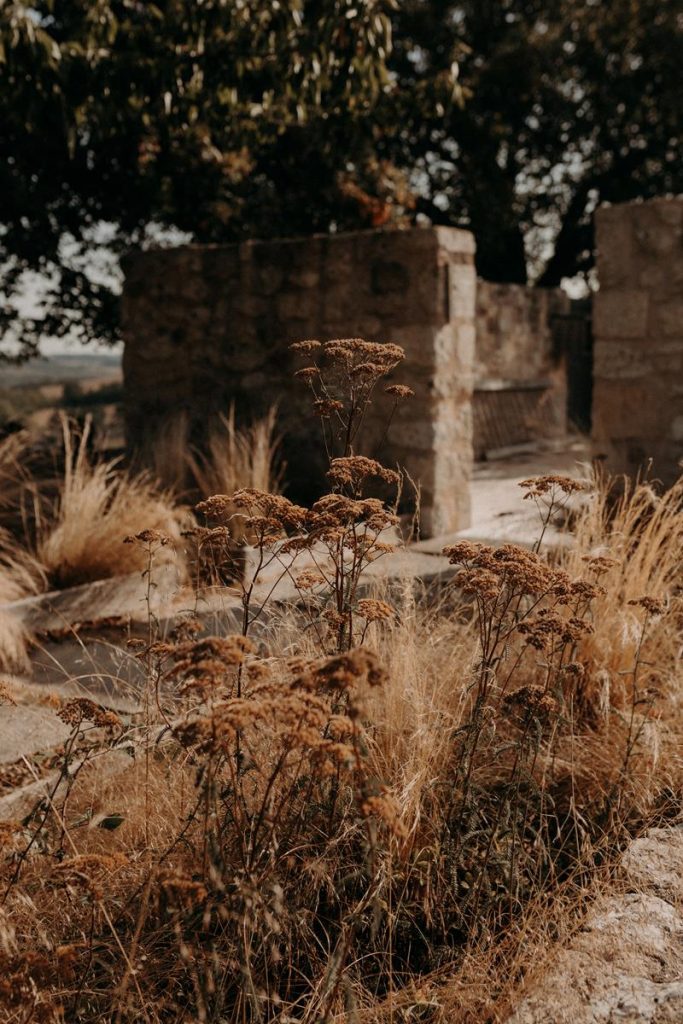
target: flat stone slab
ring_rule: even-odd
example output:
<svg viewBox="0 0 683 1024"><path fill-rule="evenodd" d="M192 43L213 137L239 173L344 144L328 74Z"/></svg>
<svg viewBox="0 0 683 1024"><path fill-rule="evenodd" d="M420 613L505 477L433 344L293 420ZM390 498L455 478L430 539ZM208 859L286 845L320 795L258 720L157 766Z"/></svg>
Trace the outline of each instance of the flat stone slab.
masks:
<svg viewBox="0 0 683 1024"><path fill-rule="evenodd" d="M54 708L21 704L15 707L10 705L0 705L0 764L11 764L23 756L31 756L39 752L48 751L62 744L68 736L70 731L69 727L58 718Z"/></svg>
<svg viewBox="0 0 683 1024"><path fill-rule="evenodd" d="M147 584L140 572L84 584L74 587L25 598L3 606L5 610L17 616L33 632L60 632L76 624L105 619L127 619L134 622L146 622L148 617ZM175 603L181 583L175 566L162 566L153 573L153 583L149 597L149 605L153 614L159 616Z"/></svg>

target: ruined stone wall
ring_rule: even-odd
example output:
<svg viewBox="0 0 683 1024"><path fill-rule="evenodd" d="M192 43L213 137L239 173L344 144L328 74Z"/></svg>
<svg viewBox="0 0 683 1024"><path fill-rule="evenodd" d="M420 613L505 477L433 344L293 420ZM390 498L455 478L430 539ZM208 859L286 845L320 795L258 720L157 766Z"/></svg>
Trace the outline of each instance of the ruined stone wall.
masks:
<svg viewBox="0 0 683 1024"><path fill-rule="evenodd" d="M494 449L527 442L564 436L567 430L567 379L561 352L556 351L552 325L553 316L569 314L572 302L561 289L540 289L517 284L495 283L481 280L477 281L474 408L474 457L481 458Z"/></svg>
<svg viewBox="0 0 683 1024"><path fill-rule="evenodd" d="M635 474L652 459L653 474L669 486L681 473L679 462L683 454L683 198L654 200L600 208L596 214L598 292L594 301L594 357L593 438L595 455L604 457L609 472Z"/></svg>
<svg viewBox="0 0 683 1024"><path fill-rule="evenodd" d="M555 314L568 314L572 302L561 289L535 288L517 284L495 283L479 279L477 283L476 316L476 339L474 373L477 382L493 379L508 381L542 380L555 368L556 354L553 350L551 319Z"/></svg>
<svg viewBox="0 0 683 1024"><path fill-rule="evenodd" d="M307 390L291 376L298 365L287 348L290 342L303 338L363 337L374 341L392 341L404 347L407 358L394 377L415 389L416 397L400 406L385 439L377 416L367 422L366 447L388 464L400 462L422 489L422 530L427 536L457 530L469 524L469 483L472 460L472 396L476 278L474 267L474 240L470 233L446 227L403 231L361 232L297 240L224 246L190 246L139 253L126 259L123 304L125 403L128 442L137 448L171 416L186 411L197 437L212 415L235 403L238 417L259 415L277 401L280 427L284 434L289 494L309 501L324 484L318 420L312 416Z"/></svg>

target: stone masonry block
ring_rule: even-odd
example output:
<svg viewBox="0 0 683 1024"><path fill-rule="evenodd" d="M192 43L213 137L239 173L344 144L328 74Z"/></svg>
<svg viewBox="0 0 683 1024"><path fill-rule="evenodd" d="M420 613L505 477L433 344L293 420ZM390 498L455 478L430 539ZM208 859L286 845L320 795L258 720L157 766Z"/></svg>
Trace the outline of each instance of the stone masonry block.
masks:
<svg viewBox="0 0 683 1024"><path fill-rule="evenodd" d="M621 289L599 291L594 300L593 322L595 335L602 339L616 338L620 339L643 338L647 329L649 299L647 291Z"/></svg>
<svg viewBox="0 0 683 1024"><path fill-rule="evenodd" d="M594 303L594 332L593 446L596 454L604 455L609 472L635 474L652 460L653 475L669 486L680 476L683 453L683 332L683 198L624 204L596 212L598 253L597 261L600 290Z"/></svg>

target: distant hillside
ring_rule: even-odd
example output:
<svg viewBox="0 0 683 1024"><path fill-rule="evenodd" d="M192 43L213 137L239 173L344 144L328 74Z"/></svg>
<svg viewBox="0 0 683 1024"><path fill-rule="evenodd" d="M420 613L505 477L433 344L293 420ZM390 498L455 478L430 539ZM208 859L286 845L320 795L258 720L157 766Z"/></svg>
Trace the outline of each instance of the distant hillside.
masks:
<svg viewBox="0 0 683 1024"><path fill-rule="evenodd" d="M32 388L47 384L85 381L94 378L115 380L121 377L121 353L80 353L52 355L35 360L20 366L0 364L0 389Z"/></svg>

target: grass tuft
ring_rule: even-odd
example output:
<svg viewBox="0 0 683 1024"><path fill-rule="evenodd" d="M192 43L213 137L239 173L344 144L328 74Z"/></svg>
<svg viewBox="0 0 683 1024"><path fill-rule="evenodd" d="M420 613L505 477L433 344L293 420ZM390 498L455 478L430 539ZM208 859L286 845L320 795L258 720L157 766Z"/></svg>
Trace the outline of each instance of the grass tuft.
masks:
<svg viewBox="0 0 683 1024"><path fill-rule="evenodd" d="M93 463L88 451L89 422L80 434L64 417L62 423L65 458L64 475L55 507L38 520L36 554L53 586L65 587L143 570L145 566L145 555L137 545L126 543L126 538L144 529L159 530L179 544L182 521L179 509L169 494L159 491L151 479L143 474L131 476L118 470L116 461Z"/></svg>

